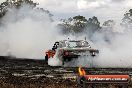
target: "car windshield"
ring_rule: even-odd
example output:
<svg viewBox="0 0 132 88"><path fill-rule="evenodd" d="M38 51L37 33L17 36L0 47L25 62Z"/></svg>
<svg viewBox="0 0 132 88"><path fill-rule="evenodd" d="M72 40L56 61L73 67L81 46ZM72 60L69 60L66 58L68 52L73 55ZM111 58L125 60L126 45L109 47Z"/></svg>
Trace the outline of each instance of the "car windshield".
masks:
<svg viewBox="0 0 132 88"><path fill-rule="evenodd" d="M65 43L67 47L84 47L91 46L87 43L89 42L83 41L68 41Z"/></svg>
<svg viewBox="0 0 132 88"><path fill-rule="evenodd" d="M70 47L77 47L77 43L75 42L68 42L67 46L68 45Z"/></svg>

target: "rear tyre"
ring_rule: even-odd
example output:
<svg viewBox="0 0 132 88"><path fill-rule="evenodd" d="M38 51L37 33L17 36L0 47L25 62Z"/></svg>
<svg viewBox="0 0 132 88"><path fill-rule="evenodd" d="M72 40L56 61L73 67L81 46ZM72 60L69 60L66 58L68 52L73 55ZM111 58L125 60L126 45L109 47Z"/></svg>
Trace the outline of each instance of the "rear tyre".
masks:
<svg viewBox="0 0 132 88"><path fill-rule="evenodd" d="M45 63L48 64L48 55L46 55L45 58Z"/></svg>
<svg viewBox="0 0 132 88"><path fill-rule="evenodd" d="M62 64L64 67L64 62L66 61L62 60Z"/></svg>

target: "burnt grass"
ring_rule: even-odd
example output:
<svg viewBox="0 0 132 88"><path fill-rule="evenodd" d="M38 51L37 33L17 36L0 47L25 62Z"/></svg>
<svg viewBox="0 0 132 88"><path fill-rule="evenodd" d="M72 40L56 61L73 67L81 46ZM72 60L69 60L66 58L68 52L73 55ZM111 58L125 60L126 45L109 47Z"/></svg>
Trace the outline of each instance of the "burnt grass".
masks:
<svg viewBox="0 0 132 88"><path fill-rule="evenodd" d="M73 71L71 72L69 67L69 72L60 67L52 67L47 65L44 61L44 60L25 59L19 58L15 59L11 57L2 57L1 55L0 60L0 88L76 88L77 86L75 79L63 78L61 77L65 74L71 74L76 73Z"/></svg>
<svg viewBox="0 0 132 88"><path fill-rule="evenodd" d="M43 60L26 59L20 58L6 57L0 56L0 88L78 88L76 79L78 74L77 67L52 67L47 65ZM120 74L130 74L132 73L132 69L130 68L94 68L83 68L90 74L115 74L113 73ZM110 87L106 86L108 87L96 87L99 88L113 88L115 87ZM131 86L130 84L130 88L132 88Z"/></svg>

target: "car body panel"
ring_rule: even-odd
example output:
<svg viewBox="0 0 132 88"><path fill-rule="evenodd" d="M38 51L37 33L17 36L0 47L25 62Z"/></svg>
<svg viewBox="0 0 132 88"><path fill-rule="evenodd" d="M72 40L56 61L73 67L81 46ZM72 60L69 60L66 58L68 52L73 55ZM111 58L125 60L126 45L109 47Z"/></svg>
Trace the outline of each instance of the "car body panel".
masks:
<svg viewBox="0 0 132 88"><path fill-rule="evenodd" d="M46 51L46 56L47 54L48 59L56 57L57 58L64 62L67 60L68 61L70 61L74 58L78 58L80 56L93 56L93 57L97 55L99 52L100 51L96 49L92 49L88 42L84 40L61 40L63 41L55 42L56 43L52 46L54 47L50 50Z"/></svg>

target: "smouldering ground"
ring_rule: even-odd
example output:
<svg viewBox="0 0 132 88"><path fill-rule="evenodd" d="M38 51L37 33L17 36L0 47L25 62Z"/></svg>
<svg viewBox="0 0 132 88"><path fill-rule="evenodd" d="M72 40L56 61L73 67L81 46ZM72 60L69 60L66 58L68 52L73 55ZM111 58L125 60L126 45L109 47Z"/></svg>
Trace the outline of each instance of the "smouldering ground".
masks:
<svg viewBox="0 0 132 88"><path fill-rule="evenodd" d="M46 63L42 60L38 60L20 59L15 59L8 57L0 57L0 88L77 88L77 85L76 78L78 74L77 68L69 67L51 67L45 64ZM107 68L106 69L98 68L91 69L85 68L86 71L90 74L106 74L110 73L111 74L115 73L122 74L130 74L132 73L132 69L130 68L124 69L118 68L113 69ZM107 87L103 87L106 88L114 88L109 86ZM96 87L99 88L104 88L102 87ZM9 58L11 59L6 59Z"/></svg>

